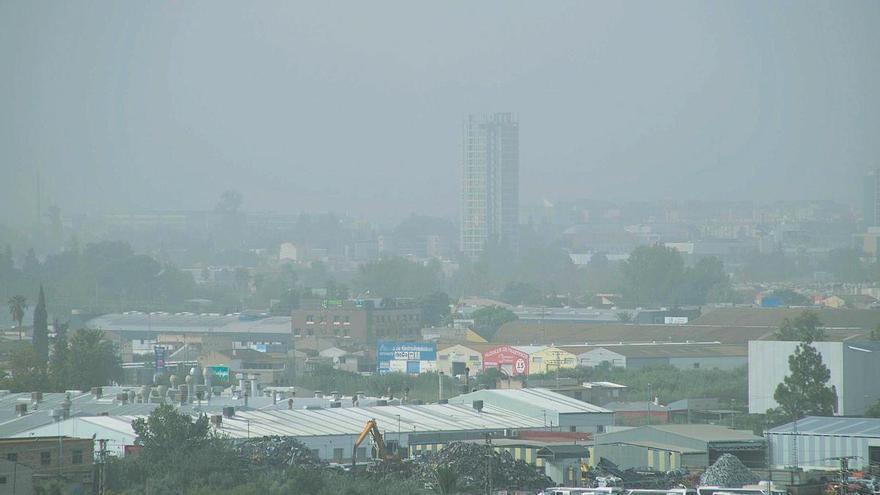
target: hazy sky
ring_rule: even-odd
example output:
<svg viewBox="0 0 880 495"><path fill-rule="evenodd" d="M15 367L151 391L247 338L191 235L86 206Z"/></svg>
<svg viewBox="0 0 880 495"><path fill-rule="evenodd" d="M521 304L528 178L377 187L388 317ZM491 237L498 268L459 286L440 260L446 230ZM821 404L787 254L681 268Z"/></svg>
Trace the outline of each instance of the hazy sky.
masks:
<svg viewBox="0 0 880 495"><path fill-rule="evenodd" d="M756 199L828 198L858 203L861 175L880 161L880 1L784 2L533 1L385 2L106 1L102 2L0 0L0 217L32 211L35 168L42 170L46 204L56 203L65 211L211 208L222 189L240 189L247 209L287 211L334 210L372 217L421 213L456 216L461 120L469 112L512 111L520 117L522 201L586 198L620 199L703 198Z"/></svg>

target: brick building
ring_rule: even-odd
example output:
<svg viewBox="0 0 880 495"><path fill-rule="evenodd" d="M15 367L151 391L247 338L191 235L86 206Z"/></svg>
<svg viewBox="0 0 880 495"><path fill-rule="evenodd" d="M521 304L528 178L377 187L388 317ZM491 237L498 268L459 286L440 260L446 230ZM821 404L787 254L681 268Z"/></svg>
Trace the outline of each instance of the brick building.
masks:
<svg viewBox="0 0 880 495"><path fill-rule="evenodd" d="M419 340L421 327L421 310L413 304L397 303L391 307L381 307L372 300L365 301L328 301L294 310L291 315L292 332L295 344L298 349L311 349L320 350L330 347L370 346L375 344L377 340Z"/></svg>
<svg viewBox="0 0 880 495"><path fill-rule="evenodd" d="M0 459L15 463L31 470L35 479L62 478L71 489L80 488L83 493L91 493L93 489L94 475L94 440L90 438L74 438L65 436L59 437L6 438L0 439Z"/></svg>

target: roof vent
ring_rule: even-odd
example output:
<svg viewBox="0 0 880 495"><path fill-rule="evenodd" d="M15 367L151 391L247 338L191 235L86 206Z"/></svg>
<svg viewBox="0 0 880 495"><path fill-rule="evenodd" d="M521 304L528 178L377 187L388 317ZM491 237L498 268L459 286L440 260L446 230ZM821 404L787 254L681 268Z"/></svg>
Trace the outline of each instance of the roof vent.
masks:
<svg viewBox="0 0 880 495"><path fill-rule="evenodd" d="M442 404L443 405L448 404L448 399L440 399L438 402L438 404Z"/></svg>
<svg viewBox="0 0 880 495"><path fill-rule="evenodd" d="M25 403L19 403L15 404L15 411L18 416L25 416L27 413L27 404Z"/></svg>
<svg viewBox="0 0 880 495"><path fill-rule="evenodd" d="M227 418L233 418L235 414L235 410L234 406L224 406L222 412L223 416Z"/></svg>
<svg viewBox="0 0 880 495"><path fill-rule="evenodd" d="M483 400L474 400L472 404L473 409L474 409L479 412L483 411L484 404Z"/></svg>
<svg viewBox="0 0 880 495"><path fill-rule="evenodd" d="M341 402L337 401L330 403L330 408L340 408L341 406Z"/></svg>
<svg viewBox="0 0 880 495"><path fill-rule="evenodd" d="M386 406L388 405L388 401L384 399L379 399L375 401L375 406Z"/></svg>

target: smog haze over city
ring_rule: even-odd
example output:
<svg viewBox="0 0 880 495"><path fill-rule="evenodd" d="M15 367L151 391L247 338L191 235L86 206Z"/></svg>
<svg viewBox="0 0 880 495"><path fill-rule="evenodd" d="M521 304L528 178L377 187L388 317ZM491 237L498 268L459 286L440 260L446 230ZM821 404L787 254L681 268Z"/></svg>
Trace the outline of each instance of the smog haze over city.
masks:
<svg viewBox="0 0 880 495"><path fill-rule="evenodd" d="M548 1L0 0L0 495L880 495L880 1Z"/></svg>
<svg viewBox="0 0 880 495"><path fill-rule="evenodd" d="M692 199L766 200L785 199L851 199L859 177L875 166L878 153L880 52L875 30L880 8L876 2L578 2L309 2L168 2L3 2L0 6L0 57L7 69L0 91L4 117L0 145L4 179L0 199L6 221L33 210L34 170L41 170L46 198L68 212L204 209L232 185L243 193L247 209L279 211L338 211L380 219L418 213L457 216L461 121L468 113L514 112L521 122L522 201L598 198L617 200Z"/></svg>

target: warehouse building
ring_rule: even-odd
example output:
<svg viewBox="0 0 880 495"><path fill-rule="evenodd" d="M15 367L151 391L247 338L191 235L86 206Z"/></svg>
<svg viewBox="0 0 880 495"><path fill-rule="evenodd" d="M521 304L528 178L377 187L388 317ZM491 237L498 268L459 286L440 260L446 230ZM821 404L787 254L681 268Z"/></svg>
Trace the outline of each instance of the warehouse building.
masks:
<svg viewBox="0 0 880 495"><path fill-rule="evenodd" d="M375 419L390 451L399 449L405 453L438 450L451 441L482 440L487 433L499 438L511 437L518 429L543 429L543 421L508 410L487 405L475 408L471 405L436 404L432 405L413 405L333 408L321 409L288 409L235 411L232 416L214 416L216 431L230 438L246 438L278 435L297 438L323 460L342 463L351 462L355 440L369 420ZM74 437L104 439L110 440L108 448L117 454L125 453L136 437L130 423L139 416L99 416L72 418L15 435L19 437L39 436L49 431ZM369 446L365 442L356 452L358 459L365 460L369 457Z"/></svg>
<svg viewBox="0 0 880 495"><path fill-rule="evenodd" d="M629 368L637 368L654 365L668 365L681 369L733 369L747 365L747 350L745 346L728 344L712 343L655 343L650 344L633 344L590 346L567 346L566 349L577 355L578 366L594 367L606 364L616 367Z"/></svg>
<svg viewBox="0 0 880 495"><path fill-rule="evenodd" d="M833 387L837 395L836 414L853 416L863 415L866 409L880 398L880 380L876 379L880 374L880 342L858 342L854 341L836 342L824 341L811 344L819 352L830 373L829 386ZM749 402L749 412L755 414L764 413L769 409L777 407L778 403L773 398L776 388L790 372L787 358L795 352L798 342L776 341L751 341L748 346Z"/></svg>
<svg viewBox="0 0 880 495"><path fill-rule="evenodd" d="M637 447L636 449L628 448L620 450L622 464L635 462L639 459L644 459L645 463L628 466L635 467L650 465L647 461L656 462L655 466L702 468L709 466L725 453L733 454L749 467L763 467L766 463L766 439L754 435L749 431L735 430L718 426L693 424L687 425L667 424L636 427L608 433L599 436L597 442L599 447L598 458L605 452L609 456L614 451L602 450L605 445L625 445Z"/></svg>
<svg viewBox="0 0 880 495"><path fill-rule="evenodd" d="M613 412L601 407L574 399L559 393L541 388L527 388L523 389L494 389L480 390L449 399L449 403L462 404L471 404L475 401L481 401L485 404L514 411L532 418L539 419L544 427L558 431L579 432L603 432L608 427L614 424Z"/></svg>
<svg viewBox="0 0 880 495"><path fill-rule="evenodd" d="M850 468L858 470L866 469L870 466L880 466L880 418L832 417L811 417L773 428L765 432L770 452L770 462L773 469L796 467L805 469L830 470L840 469L840 457L847 457Z"/></svg>
<svg viewBox="0 0 880 495"><path fill-rule="evenodd" d="M124 360L129 361L134 354L152 353L155 345L178 349L188 344L198 345L204 350L217 350L254 348L258 347L274 353L286 354L291 342L291 317L264 317L241 314L227 314L170 313L160 312L147 313L134 311L131 312L107 314L90 320L85 323L86 328L103 330L111 340L118 342Z"/></svg>

